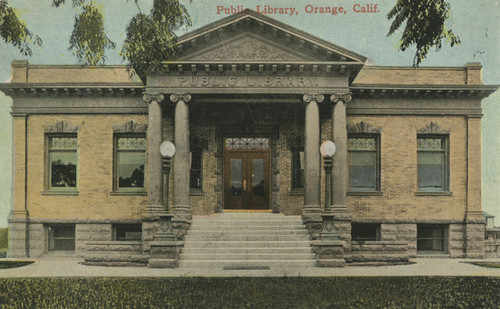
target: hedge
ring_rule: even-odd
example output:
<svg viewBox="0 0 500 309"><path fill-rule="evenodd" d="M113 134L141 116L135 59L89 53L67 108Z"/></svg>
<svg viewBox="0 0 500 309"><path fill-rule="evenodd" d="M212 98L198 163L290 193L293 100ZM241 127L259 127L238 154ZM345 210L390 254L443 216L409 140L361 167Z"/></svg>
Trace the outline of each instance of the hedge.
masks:
<svg viewBox="0 0 500 309"><path fill-rule="evenodd" d="M490 277L273 277L257 278L253 277L209 278L190 277L164 278L90 278L48 278L0 279L0 308L128 308L496 308L500 302L500 278Z"/></svg>

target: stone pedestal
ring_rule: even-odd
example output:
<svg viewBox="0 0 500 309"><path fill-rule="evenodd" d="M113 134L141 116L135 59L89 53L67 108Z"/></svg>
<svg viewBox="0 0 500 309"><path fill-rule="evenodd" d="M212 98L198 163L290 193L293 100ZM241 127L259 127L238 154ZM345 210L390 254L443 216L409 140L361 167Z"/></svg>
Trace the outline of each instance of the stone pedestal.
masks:
<svg viewBox="0 0 500 309"><path fill-rule="evenodd" d="M150 242L151 252L151 256L148 263L148 267L153 268L173 268L178 267L179 261L179 256L181 249L183 245L183 242L173 241L154 241Z"/></svg>
<svg viewBox="0 0 500 309"><path fill-rule="evenodd" d="M471 220L466 223L465 232L466 230L466 247L465 245L466 253L466 258L485 258L484 243L485 227L484 223L480 220L474 221Z"/></svg>
<svg viewBox="0 0 500 309"><path fill-rule="evenodd" d="M312 247L313 251L316 255L316 267L345 267L346 263L343 255L344 253L344 241L329 241L317 240L312 242Z"/></svg>

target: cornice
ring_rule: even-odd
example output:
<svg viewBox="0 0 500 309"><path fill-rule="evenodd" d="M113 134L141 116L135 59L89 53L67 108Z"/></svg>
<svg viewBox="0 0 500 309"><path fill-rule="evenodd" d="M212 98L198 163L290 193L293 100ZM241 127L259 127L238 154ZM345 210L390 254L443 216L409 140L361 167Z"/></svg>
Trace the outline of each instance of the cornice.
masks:
<svg viewBox="0 0 500 309"><path fill-rule="evenodd" d="M500 87L497 85L476 85L472 86L460 85L365 85L353 84L350 88L353 93L355 98L420 98L435 98L439 99L454 98L471 98L482 99L488 96Z"/></svg>
<svg viewBox="0 0 500 309"><path fill-rule="evenodd" d="M47 84L5 83L0 85L0 91L3 91L7 95L13 97L141 97L145 86L139 85L122 84L106 85L102 85L88 84L84 85L80 84Z"/></svg>

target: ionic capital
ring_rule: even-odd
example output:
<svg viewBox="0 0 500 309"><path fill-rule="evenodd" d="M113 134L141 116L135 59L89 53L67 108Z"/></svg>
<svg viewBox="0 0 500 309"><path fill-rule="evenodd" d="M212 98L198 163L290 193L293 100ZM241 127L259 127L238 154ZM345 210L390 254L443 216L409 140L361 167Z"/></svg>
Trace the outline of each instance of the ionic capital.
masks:
<svg viewBox="0 0 500 309"><path fill-rule="evenodd" d="M311 101L315 101L318 103L320 103L324 101L324 95L320 93L321 94L317 94L309 93L303 95L303 101L306 103L310 103Z"/></svg>
<svg viewBox="0 0 500 309"><path fill-rule="evenodd" d="M150 103L153 101L155 101L159 103L163 101L164 99L164 95L160 93L144 93L143 96L143 100L148 103Z"/></svg>
<svg viewBox="0 0 500 309"><path fill-rule="evenodd" d="M177 103L178 101L182 101L186 103L188 103L191 99L191 95L188 93L180 94L174 93L170 95L170 101L174 102L172 103Z"/></svg>
<svg viewBox="0 0 500 309"><path fill-rule="evenodd" d="M345 103L347 103L351 101L352 100L352 96L351 93L347 92L348 93L332 93L330 97L331 102L336 103L340 101L342 101Z"/></svg>

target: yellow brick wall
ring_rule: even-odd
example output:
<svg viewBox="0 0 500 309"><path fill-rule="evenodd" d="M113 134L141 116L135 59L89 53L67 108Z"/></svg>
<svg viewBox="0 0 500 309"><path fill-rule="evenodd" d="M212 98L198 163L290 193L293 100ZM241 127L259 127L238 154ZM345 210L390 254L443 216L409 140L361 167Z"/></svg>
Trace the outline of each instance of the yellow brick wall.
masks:
<svg viewBox="0 0 500 309"><path fill-rule="evenodd" d="M467 133L466 118L460 117L378 116L348 116L348 124L353 125L362 121L382 129L381 138L381 188L384 196L348 196L349 207L355 218L380 218L403 219L463 219L466 208L467 192ZM443 130L449 130L450 146L450 190L453 196L416 196L417 186L417 130L423 128L432 122L438 124ZM476 127L478 135L480 127ZM476 173L480 173L479 166ZM481 160L479 155L476 160Z"/></svg>
<svg viewBox="0 0 500 309"><path fill-rule="evenodd" d="M113 189L113 132L112 125L120 125L131 120L141 124L147 124L147 117L143 115L34 115L28 117L28 179L27 183L28 209L32 218L88 219L139 219L142 211L147 206L147 196L114 196L110 194ZM46 190L44 181L46 168L45 157L45 141L44 126L51 126L60 121L64 121L79 127L78 136L79 147L78 152L77 184L79 192L78 196L60 195L45 195L41 193ZM19 130L16 126L15 136L16 142L19 137ZM15 204L20 202L16 199ZM16 179L16 188L18 187Z"/></svg>
<svg viewBox="0 0 500 309"><path fill-rule="evenodd" d="M13 117L13 128L15 137L14 141L13 150L13 176L14 174L13 181L14 179L13 187L14 191L13 200L13 208L14 214L25 211L25 178L26 162L25 158L26 141L25 137L26 123L26 117Z"/></svg>

